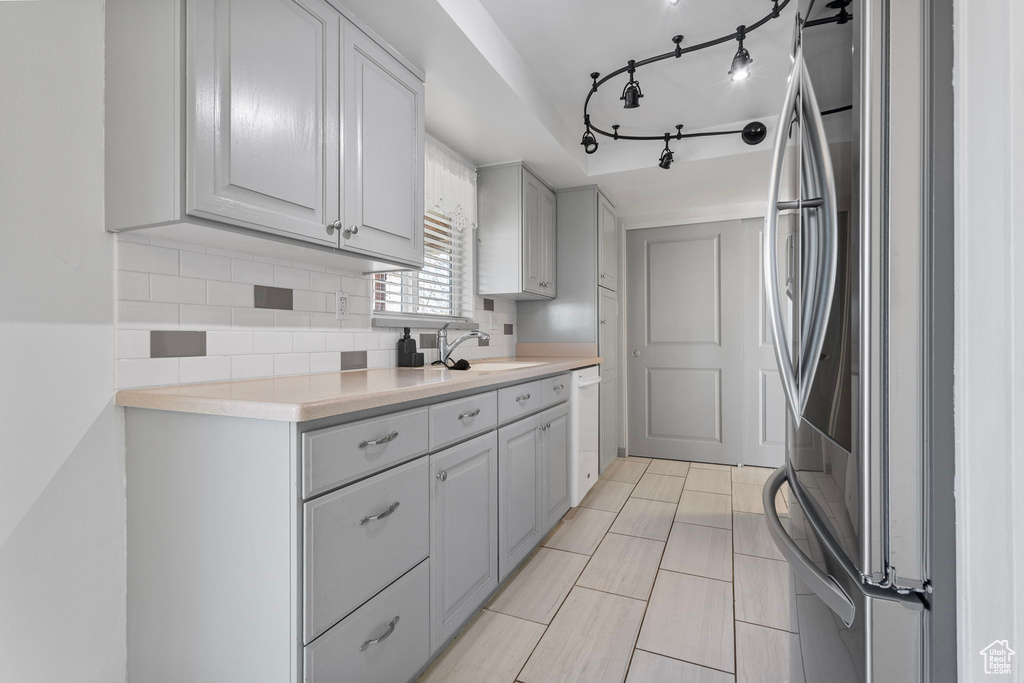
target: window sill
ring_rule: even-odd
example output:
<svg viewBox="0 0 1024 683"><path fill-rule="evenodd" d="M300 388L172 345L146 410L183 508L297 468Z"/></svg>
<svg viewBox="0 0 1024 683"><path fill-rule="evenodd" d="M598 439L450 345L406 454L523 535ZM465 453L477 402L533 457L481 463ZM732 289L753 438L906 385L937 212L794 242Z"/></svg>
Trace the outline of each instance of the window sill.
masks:
<svg viewBox="0 0 1024 683"><path fill-rule="evenodd" d="M396 328L433 329L441 328L448 321L450 330L479 330L479 324L470 320L458 318L434 318L422 316L378 315L371 318L371 328Z"/></svg>

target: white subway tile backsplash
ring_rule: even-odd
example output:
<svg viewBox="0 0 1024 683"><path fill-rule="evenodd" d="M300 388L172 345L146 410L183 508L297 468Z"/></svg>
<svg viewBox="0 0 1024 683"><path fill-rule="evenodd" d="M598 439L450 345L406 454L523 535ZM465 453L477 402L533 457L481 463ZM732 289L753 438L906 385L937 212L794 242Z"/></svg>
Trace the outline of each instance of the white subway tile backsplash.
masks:
<svg viewBox="0 0 1024 683"><path fill-rule="evenodd" d="M310 290L310 271L278 265L274 266L274 286L293 289Z"/></svg>
<svg viewBox="0 0 1024 683"><path fill-rule="evenodd" d="M119 301L117 307L117 315L118 327L124 329L167 330L179 329L179 308L177 304L135 301Z"/></svg>
<svg viewBox="0 0 1024 683"><path fill-rule="evenodd" d="M118 266L121 270L137 271L141 272L176 275L178 274L178 257L180 253L176 250L131 242L119 241L117 250Z"/></svg>
<svg viewBox="0 0 1024 683"><path fill-rule="evenodd" d="M206 280L169 275L152 274L150 278L150 299L153 301L192 304L206 304Z"/></svg>
<svg viewBox="0 0 1024 683"><path fill-rule="evenodd" d="M270 286L274 285L274 265L253 261L247 261L239 259L231 259L231 281L252 284L257 284Z"/></svg>
<svg viewBox="0 0 1024 683"><path fill-rule="evenodd" d="M342 280L341 276L330 273L310 272L310 289L314 291L333 293L341 290L342 284Z"/></svg>
<svg viewBox="0 0 1024 683"><path fill-rule="evenodd" d="M324 352L320 353L310 353L310 373L319 373L336 372L340 371L340 353Z"/></svg>
<svg viewBox="0 0 1024 683"><path fill-rule="evenodd" d="M142 234L118 235L116 367L118 388L339 371L342 366L379 368L395 366L399 328L371 328L372 304L370 278L343 268L306 264L241 252L148 238ZM471 297L476 308L473 317L481 322L481 329L493 335L489 346L480 348L474 340L460 347L455 356L473 360L515 355L516 334L504 335L506 323L516 328L515 302L495 298L493 311L483 312L483 298ZM205 356L150 358L150 331L177 330L205 332ZM254 308L254 284L291 290L292 310ZM333 312L335 291L345 291L349 296L350 317L345 321L336 320ZM435 324L413 330L413 338L436 333ZM428 364L438 357L436 349L422 349ZM490 331L490 315L494 315L500 328Z"/></svg>
<svg viewBox="0 0 1024 683"><path fill-rule="evenodd" d="M232 309L228 307L217 306L182 304L181 309L181 329L212 330L225 330L232 328Z"/></svg>
<svg viewBox="0 0 1024 683"><path fill-rule="evenodd" d="M127 300L148 301L150 298L150 275L146 273L131 271L118 271L117 276L118 300Z"/></svg>
<svg viewBox="0 0 1024 683"><path fill-rule="evenodd" d="M208 332L206 339L207 349L207 356L217 356L250 355L254 353L254 332L224 331L213 330Z"/></svg>
<svg viewBox="0 0 1024 683"><path fill-rule="evenodd" d="M323 312L327 311L327 296L324 292L320 292L301 290L293 290L293 309L297 311L318 312Z"/></svg>
<svg viewBox="0 0 1024 683"><path fill-rule="evenodd" d="M254 304L254 286L250 284L216 281L212 280L207 282L207 304L214 305L251 308Z"/></svg>
<svg viewBox="0 0 1024 683"><path fill-rule="evenodd" d="M273 356L274 360L274 375L280 375L304 374L310 372L310 355L307 353L294 353Z"/></svg>
<svg viewBox="0 0 1024 683"><path fill-rule="evenodd" d="M179 358L180 368L180 383L206 382L231 379L231 365L230 358L226 356L199 356Z"/></svg>
<svg viewBox="0 0 1024 683"><path fill-rule="evenodd" d="M325 351L325 333L319 332L297 332L292 335L293 343L293 351L298 352L321 352Z"/></svg>
<svg viewBox="0 0 1024 683"><path fill-rule="evenodd" d="M179 358L146 358L144 359L126 359L118 360L116 366L116 381L118 389L166 385L179 383Z"/></svg>
<svg viewBox="0 0 1024 683"><path fill-rule="evenodd" d="M226 257L207 253L187 252L182 251L180 255L180 275L190 277L202 278L208 280L231 281L231 259Z"/></svg>
<svg viewBox="0 0 1024 683"><path fill-rule="evenodd" d="M231 375L232 379L243 379L261 377L268 377L274 375L274 356L270 355L252 355L248 356L231 356Z"/></svg>
<svg viewBox="0 0 1024 683"><path fill-rule="evenodd" d="M272 354L291 353L293 350L293 334L286 332L254 332L254 344L253 351L257 354Z"/></svg>

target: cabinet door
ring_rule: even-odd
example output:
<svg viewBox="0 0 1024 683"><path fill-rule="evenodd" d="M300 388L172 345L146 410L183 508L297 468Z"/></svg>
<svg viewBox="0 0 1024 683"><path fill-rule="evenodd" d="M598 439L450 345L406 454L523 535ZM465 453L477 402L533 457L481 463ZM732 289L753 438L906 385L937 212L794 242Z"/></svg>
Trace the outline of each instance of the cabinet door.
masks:
<svg viewBox="0 0 1024 683"><path fill-rule="evenodd" d="M325 0L190 0L187 9L187 25L186 210L190 215L242 225L250 228L336 246L339 238L327 232L327 226L339 218L340 202L339 161L340 149L339 82L341 15Z"/></svg>
<svg viewBox="0 0 1024 683"><path fill-rule="evenodd" d="M617 290L617 282L618 240L615 210L603 195L598 194L598 230L599 234L598 251L599 285L612 290Z"/></svg>
<svg viewBox="0 0 1024 683"><path fill-rule="evenodd" d="M424 90L422 82L354 25L345 23L345 223L341 235L341 249L421 267L423 263L424 205Z"/></svg>
<svg viewBox="0 0 1024 683"><path fill-rule="evenodd" d="M556 194L545 187L541 200L541 227L543 258L543 278L541 282L541 290L544 295L554 298L556 294Z"/></svg>
<svg viewBox="0 0 1024 683"><path fill-rule="evenodd" d="M541 483L542 465L540 432L541 416L536 415L503 428L498 431L499 482L499 581L503 581L522 559L526 557L540 539L543 509Z"/></svg>
<svg viewBox="0 0 1024 683"><path fill-rule="evenodd" d="M544 519L543 534L554 527L570 508L569 407L567 403L545 411L541 416L541 431L543 471L544 505Z"/></svg>
<svg viewBox="0 0 1024 683"><path fill-rule="evenodd" d="M619 396L618 369L620 365L619 350L618 309L616 293L599 287L599 354L603 359L600 371L602 380L600 391L600 469L602 471L617 457L619 426Z"/></svg>
<svg viewBox="0 0 1024 683"><path fill-rule="evenodd" d="M436 650L454 633L498 585L498 531L497 524L498 502L498 453L496 432L492 432L431 456L430 548L431 564L431 649Z"/></svg>
<svg viewBox="0 0 1024 683"><path fill-rule="evenodd" d="M545 276L544 251L545 238L542 218L544 193L548 190L536 177L524 168L522 172L522 246L523 260L522 291L539 295L544 294L544 289L541 285Z"/></svg>

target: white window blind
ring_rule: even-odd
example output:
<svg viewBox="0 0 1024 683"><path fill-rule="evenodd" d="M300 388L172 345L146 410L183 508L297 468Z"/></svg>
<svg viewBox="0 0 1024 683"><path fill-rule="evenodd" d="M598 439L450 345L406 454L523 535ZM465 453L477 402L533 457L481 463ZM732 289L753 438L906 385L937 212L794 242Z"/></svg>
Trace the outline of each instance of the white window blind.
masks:
<svg viewBox="0 0 1024 683"><path fill-rule="evenodd" d="M375 274L373 281L374 312L450 317L461 317L466 262L464 252L464 241L462 233L454 229L450 219L438 213L428 210L424 220L424 269L413 271Z"/></svg>

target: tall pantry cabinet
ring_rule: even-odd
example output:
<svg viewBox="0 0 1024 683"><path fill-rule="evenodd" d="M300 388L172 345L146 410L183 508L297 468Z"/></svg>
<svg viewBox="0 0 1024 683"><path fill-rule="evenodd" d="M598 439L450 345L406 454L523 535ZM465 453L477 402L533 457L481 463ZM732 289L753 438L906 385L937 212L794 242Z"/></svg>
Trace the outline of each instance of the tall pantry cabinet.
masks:
<svg viewBox="0 0 1024 683"><path fill-rule="evenodd" d="M598 355L602 356L600 402L600 470L605 469L617 455L620 442L620 395L619 310L617 286L618 258L617 218L614 206L596 186L560 190L557 194L557 221L556 267L559 274L558 295L554 301L519 301L517 307L518 343L587 344L596 345Z"/></svg>

